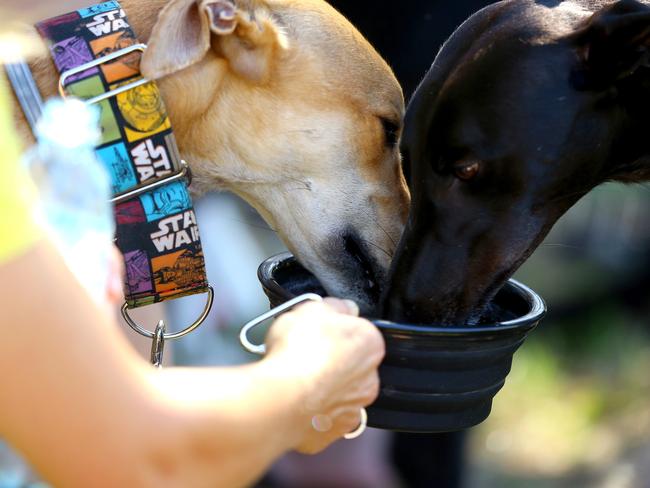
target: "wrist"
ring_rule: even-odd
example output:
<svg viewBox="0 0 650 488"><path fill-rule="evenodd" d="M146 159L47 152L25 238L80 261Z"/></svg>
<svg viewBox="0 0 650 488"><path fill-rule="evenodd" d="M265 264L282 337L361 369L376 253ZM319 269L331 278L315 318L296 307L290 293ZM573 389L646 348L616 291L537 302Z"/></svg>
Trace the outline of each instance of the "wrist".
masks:
<svg viewBox="0 0 650 488"><path fill-rule="evenodd" d="M309 408L310 385L305 376L301 374L300 367L293 362L288 361L280 355L271 354L255 365L257 380L271 396L277 399L281 399L282 408L278 415L283 427L282 432L288 442L288 449L294 449L300 444L311 428L311 419L313 415Z"/></svg>

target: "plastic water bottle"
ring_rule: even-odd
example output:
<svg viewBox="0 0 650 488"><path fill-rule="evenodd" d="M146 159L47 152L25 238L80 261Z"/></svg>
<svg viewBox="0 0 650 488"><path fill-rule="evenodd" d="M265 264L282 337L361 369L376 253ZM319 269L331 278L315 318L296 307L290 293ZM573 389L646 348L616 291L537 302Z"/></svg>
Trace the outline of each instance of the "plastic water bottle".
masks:
<svg viewBox="0 0 650 488"><path fill-rule="evenodd" d="M110 177L93 150L102 135L99 124L100 113L98 109L75 99L52 99L46 103L36 129L37 145L26 154L26 163L40 195L35 216L63 257L66 264L97 303L104 304L106 300L106 290L110 269L114 231L114 220L110 203L111 191Z"/></svg>

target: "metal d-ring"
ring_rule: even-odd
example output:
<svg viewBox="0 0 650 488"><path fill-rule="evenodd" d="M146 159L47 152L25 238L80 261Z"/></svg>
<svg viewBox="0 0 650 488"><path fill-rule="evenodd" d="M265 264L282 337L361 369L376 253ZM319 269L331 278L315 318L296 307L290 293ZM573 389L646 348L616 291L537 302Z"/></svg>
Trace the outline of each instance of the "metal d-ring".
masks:
<svg viewBox="0 0 650 488"><path fill-rule="evenodd" d="M200 326L206 319L211 309L214 298L214 292L212 287L208 285L208 296L206 305L203 311L197 320L189 326L179 332L166 334L162 335L164 340L173 340L178 339L190 333ZM122 315L128 325L139 334L148 338L153 339L156 337L155 333L146 329L134 322L132 318L128 314L128 305L125 301L121 309Z"/></svg>
<svg viewBox="0 0 650 488"><path fill-rule="evenodd" d="M317 294L311 293L307 293L290 300L283 304L250 321L242 327L239 337L242 345L247 351L255 354L262 355L266 354L266 346L263 344L258 345L251 342L248 338L248 333L254 328L269 320L278 316L296 306L307 301L322 302L323 298Z"/></svg>

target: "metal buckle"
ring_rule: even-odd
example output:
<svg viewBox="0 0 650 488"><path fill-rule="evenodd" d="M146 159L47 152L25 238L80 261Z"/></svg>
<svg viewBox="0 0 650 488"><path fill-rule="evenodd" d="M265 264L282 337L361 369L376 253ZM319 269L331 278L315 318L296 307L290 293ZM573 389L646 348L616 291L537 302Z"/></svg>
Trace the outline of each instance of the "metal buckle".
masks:
<svg viewBox="0 0 650 488"><path fill-rule="evenodd" d="M110 203L117 204L134 198L146 192L167 184L177 180L187 179L189 183L191 172L188 164L185 160L180 160L181 168L180 170L170 175L152 182L143 186L135 188L119 194L109 200Z"/></svg>
<svg viewBox="0 0 650 488"><path fill-rule="evenodd" d="M115 60L121 57L136 51L144 52L147 48L147 44L139 43L113 52L109 54L66 71L60 75L58 87L61 97L65 98L69 95L66 90L66 81L71 77L87 70ZM189 184L191 177L190 169L187 163L181 159L179 170L163 178L158 179L146 185L118 194L108 201L113 204L118 204L136 197L146 192L177 180L187 179ZM150 82L147 78L142 78L92 98L83 101L88 104L95 104Z"/></svg>
<svg viewBox="0 0 650 488"><path fill-rule="evenodd" d="M68 96L65 83L68 78L92 68L96 67L136 51L144 52L147 48L147 44L139 43L113 52L109 54L66 71L60 75L58 87L61 97L65 98ZM140 79L109 91L84 101L88 104L95 104L142 85L151 82L144 77Z"/></svg>
<svg viewBox="0 0 650 488"><path fill-rule="evenodd" d="M212 287L208 285L208 297L206 305L203 311L197 320L189 326L179 332L173 333L164 333L162 337L163 340L173 340L178 339L192 332L204 322L210 312L214 298L214 292ZM130 327L139 334L152 339L156 338L156 333L148 330L133 321L133 320L128 313L128 304L124 303L121 309L122 316Z"/></svg>

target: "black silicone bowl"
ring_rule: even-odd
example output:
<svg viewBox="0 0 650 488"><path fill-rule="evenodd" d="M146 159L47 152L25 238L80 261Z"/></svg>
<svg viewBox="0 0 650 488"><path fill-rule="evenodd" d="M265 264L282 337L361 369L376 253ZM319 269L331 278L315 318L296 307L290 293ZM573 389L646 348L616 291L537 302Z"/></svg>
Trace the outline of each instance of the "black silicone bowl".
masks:
<svg viewBox="0 0 650 488"><path fill-rule="evenodd" d="M373 320L384 336L386 344L386 356L380 368L381 388L379 398L368 410L369 426L397 431L418 432L444 432L464 429L475 425L486 419L490 412L493 398L502 387L510 370L514 352L520 347L529 332L536 326L546 313L545 303L535 292L511 279L493 300L493 306L505 320L491 324L468 328L430 327ZM267 259L259 268L258 276L273 308L296 296L310 292L325 296L325 291L315 277L301 266L291 254L285 253Z"/></svg>

